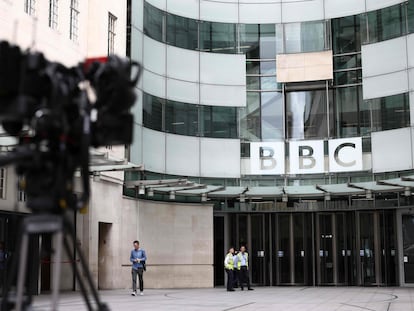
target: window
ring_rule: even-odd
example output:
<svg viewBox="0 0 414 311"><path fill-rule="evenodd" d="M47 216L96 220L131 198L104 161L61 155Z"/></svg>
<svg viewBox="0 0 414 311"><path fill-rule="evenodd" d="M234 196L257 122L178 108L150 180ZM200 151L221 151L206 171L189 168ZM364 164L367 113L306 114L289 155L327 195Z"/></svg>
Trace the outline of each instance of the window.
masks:
<svg viewBox="0 0 414 311"><path fill-rule="evenodd" d="M36 12L35 8L36 6L36 0L25 0L24 5L24 11L29 15L34 16Z"/></svg>
<svg viewBox="0 0 414 311"><path fill-rule="evenodd" d="M79 24L79 4L78 0L71 0L70 11L70 39L75 42L79 41L78 40Z"/></svg>
<svg viewBox="0 0 414 311"><path fill-rule="evenodd" d="M326 50L330 48L330 38L329 23L326 21L313 21L315 22L292 23L284 24L283 27L278 27L276 35L279 42L284 37L284 42L285 53L292 53L315 52ZM283 31L283 34L278 32Z"/></svg>
<svg viewBox="0 0 414 311"><path fill-rule="evenodd" d="M27 196L25 191L23 190L22 185L24 183L24 179L23 177L19 177L18 180L18 194L17 192L18 197L18 199L17 197L18 202L26 202Z"/></svg>
<svg viewBox="0 0 414 311"><path fill-rule="evenodd" d="M144 33L153 39L158 41L163 42L163 31L165 20L165 13L162 11L152 6L145 2L144 5Z"/></svg>
<svg viewBox="0 0 414 311"><path fill-rule="evenodd" d="M237 108L231 107L201 106L201 114L202 130L203 136L207 137L220 138L237 138Z"/></svg>
<svg viewBox="0 0 414 311"><path fill-rule="evenodd" d="M410 125L410 119L409 98L408 93L403 93L405 94L400 94L386 97L367 100L365 104L372 110L372 131L381 131L407 127Z"/></svg>
<svg viewBox="0 0 414 311"><path fill-rule="evenodd" d="M196 50L198 46L198 24L196 20L182 17L176 15L168 14L167 17L167 31L166 35L167 43L174 46L183 48L187 49Z"/></svg>
<svg viewBox="0 0 414 311"><path fill-rule="evenodd" d="M144 93L143 98L143 125L147 128L159 131L164 131L162 126L163 122L163 117L162 112L165 99L160 98Z"/></svg>
<svg viewBox="0 0 414 311"><path fill-rule="evenodd" d="M50 0L49 3L49 27L53 29L57 29L58 23L58 0Z"/></svg>
<svg viewBox="0 0 414 311"><path fill-rule="evenodd" d="M292 139L312 139L310 138L322 139L328 136L327 109L327 94L326 90L313 90L311 91L294 91L286 93L286 120L287 138Z"/></svg>
<svg viewBox="0 0 414 311"><path fill-rule="evenodd" d="M200 23L200 43L199 41L201 51L220 53L232 54L236 54L237 39L236 24L225 23L211 22L204 22L204 21Z"/></svg>
<svg viewBox="0 0 414 311"><path fill-rule="evenodd" d="M177 102L172 101L168 101L165 107L165 128L166 132L190 136L197 136L198 132L198 107L195 105Z"/></svg>
<svg viewBox="0 0 414 311"><path fill-rule="evenodd" d="M367 13L368 23L368 30L369 28L368 39L369 43L372 43L382 41L401 36L406 33L406 26L405 7L401 5L397 5L389 7L380 10L369 12Z"/></svg>
<svg viewBox="0 0 414 311"><path fill-rule="evenodd" d="M6 170L5 168L1 168L0 171L0 199L5 199L6 197Z"/></svg>
<svg viewBox="0 0 414 311"><path fill-rule="evenodd" d="M114 46L115 42L115 34L116 36L115 29L117 17L110 13L108 13L108 55L113 54L114 54L115 48Z"/></svg>

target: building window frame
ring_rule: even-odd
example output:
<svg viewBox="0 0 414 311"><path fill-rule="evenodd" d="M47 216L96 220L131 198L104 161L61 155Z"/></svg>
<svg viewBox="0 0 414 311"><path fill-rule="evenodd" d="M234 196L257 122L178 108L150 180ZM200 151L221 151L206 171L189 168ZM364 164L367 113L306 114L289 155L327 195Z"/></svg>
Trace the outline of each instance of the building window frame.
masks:
<svg viewBox="0 0 414 311"><path fill-rule="evenodd" d="M36 12L36 0L25 0L24 3L24 12L31 16L35 16Z"/></svg>
<svg viewBox="0 0 414 311"><path fill-rule="evenodd" d="M116 53L115 52L115 47L116 29L117 17L111 13L109 11L108 14L108 55Z"/></svg>
<svg viewBox="0 0 414 311"><path fill-rule="evenodd" d="M53 29L57 29L58 25L58 1L60 0L49 0L49 27Z"/></svg>
<svg viewBox="0 0 414 311"><path fill-rule="evenodd" d="M22 186L24 183L24 178L23 176L19 176L18 179L17 196L18 203L19 202L26 202L27 198L27 195Z"/></svg>
<svg viewBox="0 0 414 311"><path fill-rule="evenodd" d="M71 0L70 9L70 33L69 35L71 40L75 42L78 42L79 28L79 13L80 15L79 6L79 0Z"/></svg>
<svg viewBox="0 0 414 311"><path fill-rule="evenodd" d="M6 178L7 172L6 168L0 168L0 199L6 199Z"/></svg>

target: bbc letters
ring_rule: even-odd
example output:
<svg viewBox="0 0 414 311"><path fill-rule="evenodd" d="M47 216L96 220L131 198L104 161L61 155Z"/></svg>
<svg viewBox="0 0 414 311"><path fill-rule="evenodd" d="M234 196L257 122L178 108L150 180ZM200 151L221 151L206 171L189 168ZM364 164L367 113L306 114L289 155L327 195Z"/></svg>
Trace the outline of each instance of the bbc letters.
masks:
<svg viewBox="0 0 414 311"><path fill-rule="evenodd" d="M273 175L296 174L310 174L332 172L339 172L358 171L363 169L362 160L362 140L360 136L357 138L352 138L328 140L328 161L325 160L324 151L324 140L296 141L290 141L288 146L283 142L252 142L250 145L250 156L251 174L256 175ZM286 148L289 148L289 167L286 167Z"/></svg>

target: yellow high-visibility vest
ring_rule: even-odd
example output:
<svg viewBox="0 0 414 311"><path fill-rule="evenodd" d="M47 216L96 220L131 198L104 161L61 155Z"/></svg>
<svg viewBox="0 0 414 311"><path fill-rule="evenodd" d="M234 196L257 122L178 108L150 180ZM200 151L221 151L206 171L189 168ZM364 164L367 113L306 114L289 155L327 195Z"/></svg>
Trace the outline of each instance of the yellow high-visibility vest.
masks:
<svg viewBox="0 0 414 311"><path fill-rule="evenodd" d="M238 256L237 265L238 270L240 270L241 266L242 254L240 251L237 255ZM246 262L246 266L247 268L249 264L248 263L248 253L246 252L244 254L245 256Z"/></svg>
<svg viewBox="0 0 414 311"><path fill-rule="evenodd" d="M233 255L232 253L228 253L226 256L225 263L225 269L232 270L234 270L234 266Z"/></svg>

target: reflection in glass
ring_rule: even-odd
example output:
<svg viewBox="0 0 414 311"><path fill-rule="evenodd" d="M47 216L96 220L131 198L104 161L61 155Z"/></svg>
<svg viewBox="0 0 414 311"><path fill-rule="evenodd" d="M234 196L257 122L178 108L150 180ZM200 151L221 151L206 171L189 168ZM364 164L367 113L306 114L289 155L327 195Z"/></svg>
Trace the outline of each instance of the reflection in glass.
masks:
<svg viewBox="0 0 414 311"><path fill-rule="evenodd" d="M236 24L228 23L206 22L200 22L199 26L200 26L199 34L200 38L199 47L201 51L204 51L220 53L234 54L237 52L236 47Z"/></svg>
<svg viewBox="0 0 414 311"><path fill-rule="evenodd" d="M262 140L284 140L283 129L283 94L279 92L262 92L261 95L261 120Z"/></svg>
<svg viewBox="0 0 414 311"><path fill-rule="evenodd" d="M176 102L170 101L165 105L165 128L166 132L183 135L192 136L196 136L198 133L198 108L194 105Z"/></svg>
<svg viewBox="0 0 414 311"><path fill-rule="evenodd" d="M276 62L274 61L261 61L260 64L260 73L262 74L271 75L269 74L276 75Z"/></svg>
<svg viewBox="0 0 414 311"><path fill-rule="evenodd" d="M162 131L162 113L164 100L160 98L144 93L143 96L143 125L148 128L159 131Z"/></svg>
<svg viewBox="0 0 414 311"><path fill-rule="evenodd" d="M196 20L178 16L177 15L167 14L167 43L171 45L187 49L196 50L198 46L198 24Z"/></svg>
<svg viewBox="0 0 414 311"><path fill-rule="evenodd" d="M246 74L259 74L260 72L261 62L257 61L246 61Z"/></svg>
<svg viewBox="0 0 414 311"><path fill-rule="evenodd" d="M202 135L207 137L222 138L237 138L237 108L231 107L207 106L201 106L201 127Z"/></svg>
<svg viewBox="0 0 414 311"><path fill-rule="evenodd" d="M363 21L361 19L361 15L353 15L355 16L350 16L333 19L331 22L332 32L332 36L333 54L340 54L359 51L361 50L361 35L365 35L363 31L364 28L360 26L363 25Z"/></svg>
<svg viewBox="0 0 414 311"><path fill-rule="evenodd" d="M260 50L260 58L263 59L275 59L277 54L276 49L276 43L275 24L261 24L260 27L260 36L259 40Z"/></svg>
<svg viewBox="0 0 414 311"><path fill-rule="evenodd" d="M255 59L259 58L259 24L240 24L239 30L240 32L240 52L246 54L246 59Z"/></svg>
<svg viewBox="0 0 414 311"><path fill-rule="evenodd" d="M314 21L312 22L292 23L284 24L285 53L290 53L311 52L322 51L326 49L330 48L329 38L327 37L326 30L326 21Z"/></svg>
<svg viewBox="0 0 414 311"><path fill-rule="evenodd" d="M369 42L371 43L386 40L397 37L401 36L406 33L405 7L399 4L379 10L378 10L367 13L368 24L369 34Z"/></svg>
<svg viewBox="0 0 414 311"><path fill-rule="evenodd" d="M286 125L288 138L293 139L298 139L323 138L328 137L327 122L327 98L325 90L315 90L311 91L306 91L286 92Z"/></svg>
<svg viewBox="0 0 414 311"><path fill-rule="evenodd" d="M247 100L246 107L240 109L240 138L250 141L256 141L260 140L260 124L261 120L260 115L260 92L247 92Z"/></svg>
<svg viewBox="0 0 414 311"><path fill-rule="evenodd" d="M266 90L264 91L273 90L279 90L282 88L280 84L281 83L277 83L276 78L276 76L265 76L260 78L260 82L261 90Z"/></svg>
<svg viewBox="0 0 414 311"><path fill-rule="evenodd" d="M372 111L372 131L380 131L393 129L407 127L410 123L409 100L408 93L403 93L405 94L401 94L380 98L372 99L367 101L369 104Z"/></svg>
<svg viewBox="0 0 414 311"><path fill-rule="evenodd" d="M362 91L360 86L353 86L355 87L339 88L335 89L335 106L336 116L335 120L336 126L336 137L350 137L359 135L359 106L362 101Z"/></svg>
<svg viewBox="0 0 414 311"><path fill-rule="evenodd" d="M152 6L146 2L144 4L144 33L155 40L163 42L163 24L165 13L157 8Z"/></svg>
<svg viewBox="0 0 414 311"><path fill-rule="evenodd" d="M246 78L246 82L247 90L260 90L260 80L259 76L247 76Z"/></svg>

